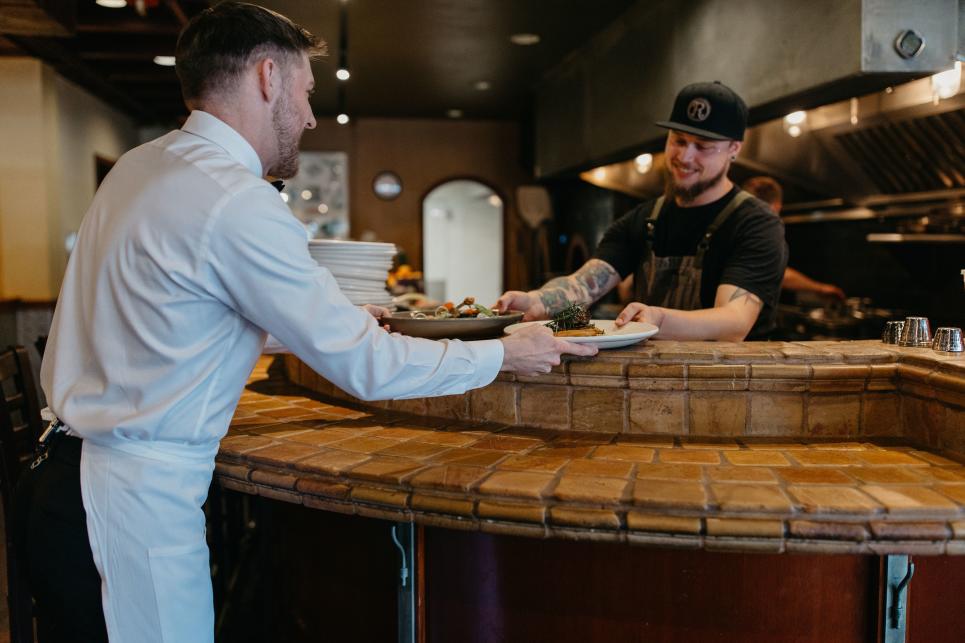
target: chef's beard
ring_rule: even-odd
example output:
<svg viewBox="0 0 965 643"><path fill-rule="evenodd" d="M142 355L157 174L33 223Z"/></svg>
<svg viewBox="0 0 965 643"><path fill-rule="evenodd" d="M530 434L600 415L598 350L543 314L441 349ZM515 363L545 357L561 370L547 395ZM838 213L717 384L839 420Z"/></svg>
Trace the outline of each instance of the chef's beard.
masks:
<svg viewBox="0 0 965 643"><path fill-rule="evenodd" d="M283 88L282 93L274 108L272 115L272 122L278 149L278 159L269 172L271 176L281 179L288 179L293 177L297 174L299 167L299 143L301 131L297 124L297 117L293 112L287 92L287 88Z"/></svg>
<svg viewBox="0 0 965 643"><path fill-rule="evenodd" d="M665 193L667 198L673 197L681 203L689 203L694 201L703 193L719 184L725 178L728 168L726 164L716 176L703 181L699 181L688 187L677 184L672 171L668 169Z"/></svg>

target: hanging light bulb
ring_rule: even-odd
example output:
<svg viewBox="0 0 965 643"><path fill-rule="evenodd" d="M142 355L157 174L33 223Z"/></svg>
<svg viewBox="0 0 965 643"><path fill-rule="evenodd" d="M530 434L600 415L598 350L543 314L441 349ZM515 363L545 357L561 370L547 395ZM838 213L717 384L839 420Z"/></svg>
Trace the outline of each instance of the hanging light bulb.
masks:
<svg viewBox="0 0 965 643"><path fill-rule="evenodd" d="M351 76L350 72L347 68L341 67L335 73L337 79L343 81L348 80Z"/></svg>
<svg viewBox="0 0 965 643"><path fill-rule="evenodd" d="M347 124L350 120L349 114L344 113L340 113L336 116L336 120L338 124L343 125Z"/></svg>

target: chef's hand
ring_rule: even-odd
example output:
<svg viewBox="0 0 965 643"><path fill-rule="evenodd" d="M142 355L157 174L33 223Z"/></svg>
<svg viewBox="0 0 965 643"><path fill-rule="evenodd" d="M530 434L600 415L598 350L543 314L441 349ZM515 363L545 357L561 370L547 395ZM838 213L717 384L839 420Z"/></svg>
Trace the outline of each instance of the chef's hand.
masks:
<svg viewBox="0 0 965 643"><path fill-rule="evenodd" d="M615 321L615 327L621 327L631 321L651 323L659 328L663 322L664 316L664 309L653 306L648 306L638 302L630 302L620 313Z"/></svg>
<svg viewBox="0 0 965 643"><path fill-rule="evenodd" d="M499 313L503 313L514 310L525 313L523 319L525 321L539 320L547 318L545 308L536 291L522 292L524 291L507 291L501 295L492 308Z"/></svg>
<svg viewBox="0 0 965 643"><path fill-rule="evenodd" d="M598 351L598 346L591 344L577 344L555 337L548 327L541 325L534 325L515 332L501 339L504 346L504 357L501 370L525 375L532 374L549 373L552 367L560 364L562 354L571 354L581 356L594 356Z"/></svg>
<svg viewBox="0 0 965 643"><path fill-rule="evenodd" d="M363 304L361 307L376 319L381 320L386 317L387 317L392 313L389 309L379 306L371 304ZM388 331L391 329L387 324L382 324L382 328Z"/></svg>

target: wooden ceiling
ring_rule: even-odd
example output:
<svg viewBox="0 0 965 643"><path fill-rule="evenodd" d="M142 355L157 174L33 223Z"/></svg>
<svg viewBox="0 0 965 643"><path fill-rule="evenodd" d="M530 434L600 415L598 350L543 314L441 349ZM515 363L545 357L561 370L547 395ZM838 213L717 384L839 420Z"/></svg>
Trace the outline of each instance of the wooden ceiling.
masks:
<svg viewBox="0 0 965 643"><path fill-rule="evenodd" d="M636 0L333 0L264 0L260 3L291 18L328 42L330 55L314 64L317 91L312 104L319 118L334 117L342 105L351 116L444 118L450 110L460 110L466 119L520 119L530 111L533 88L545 72L618 17ZM144 124L174 124L186 116L174 70L153 63L155 55L173 55L177 36L183 24L212 3L207 0L129 0L126 8L110 9L96 5L94 0L0 0L0 55L31 55L45 60L60 73ZM346 11L347 33L345 52L352 77L344 83L333 78L340 52L339 11ZM531 32L541 36L538 44L524 47L510 43L510 35Z"/></svg>

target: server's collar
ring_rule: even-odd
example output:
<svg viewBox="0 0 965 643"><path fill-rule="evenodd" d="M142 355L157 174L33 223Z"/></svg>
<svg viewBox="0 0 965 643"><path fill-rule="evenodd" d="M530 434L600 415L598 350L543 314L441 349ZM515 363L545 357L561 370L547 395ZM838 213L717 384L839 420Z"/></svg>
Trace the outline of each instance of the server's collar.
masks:
<svg viewBox="0 0 965 643"><path fill-rule="evenodd" d="M204 138L223 148L229 155L247 168L257 176L263 177L263 170L261 160L252 146L245 138L228 124L209 113L199 110L193 110L181 129L188 132Z"/></svg>

